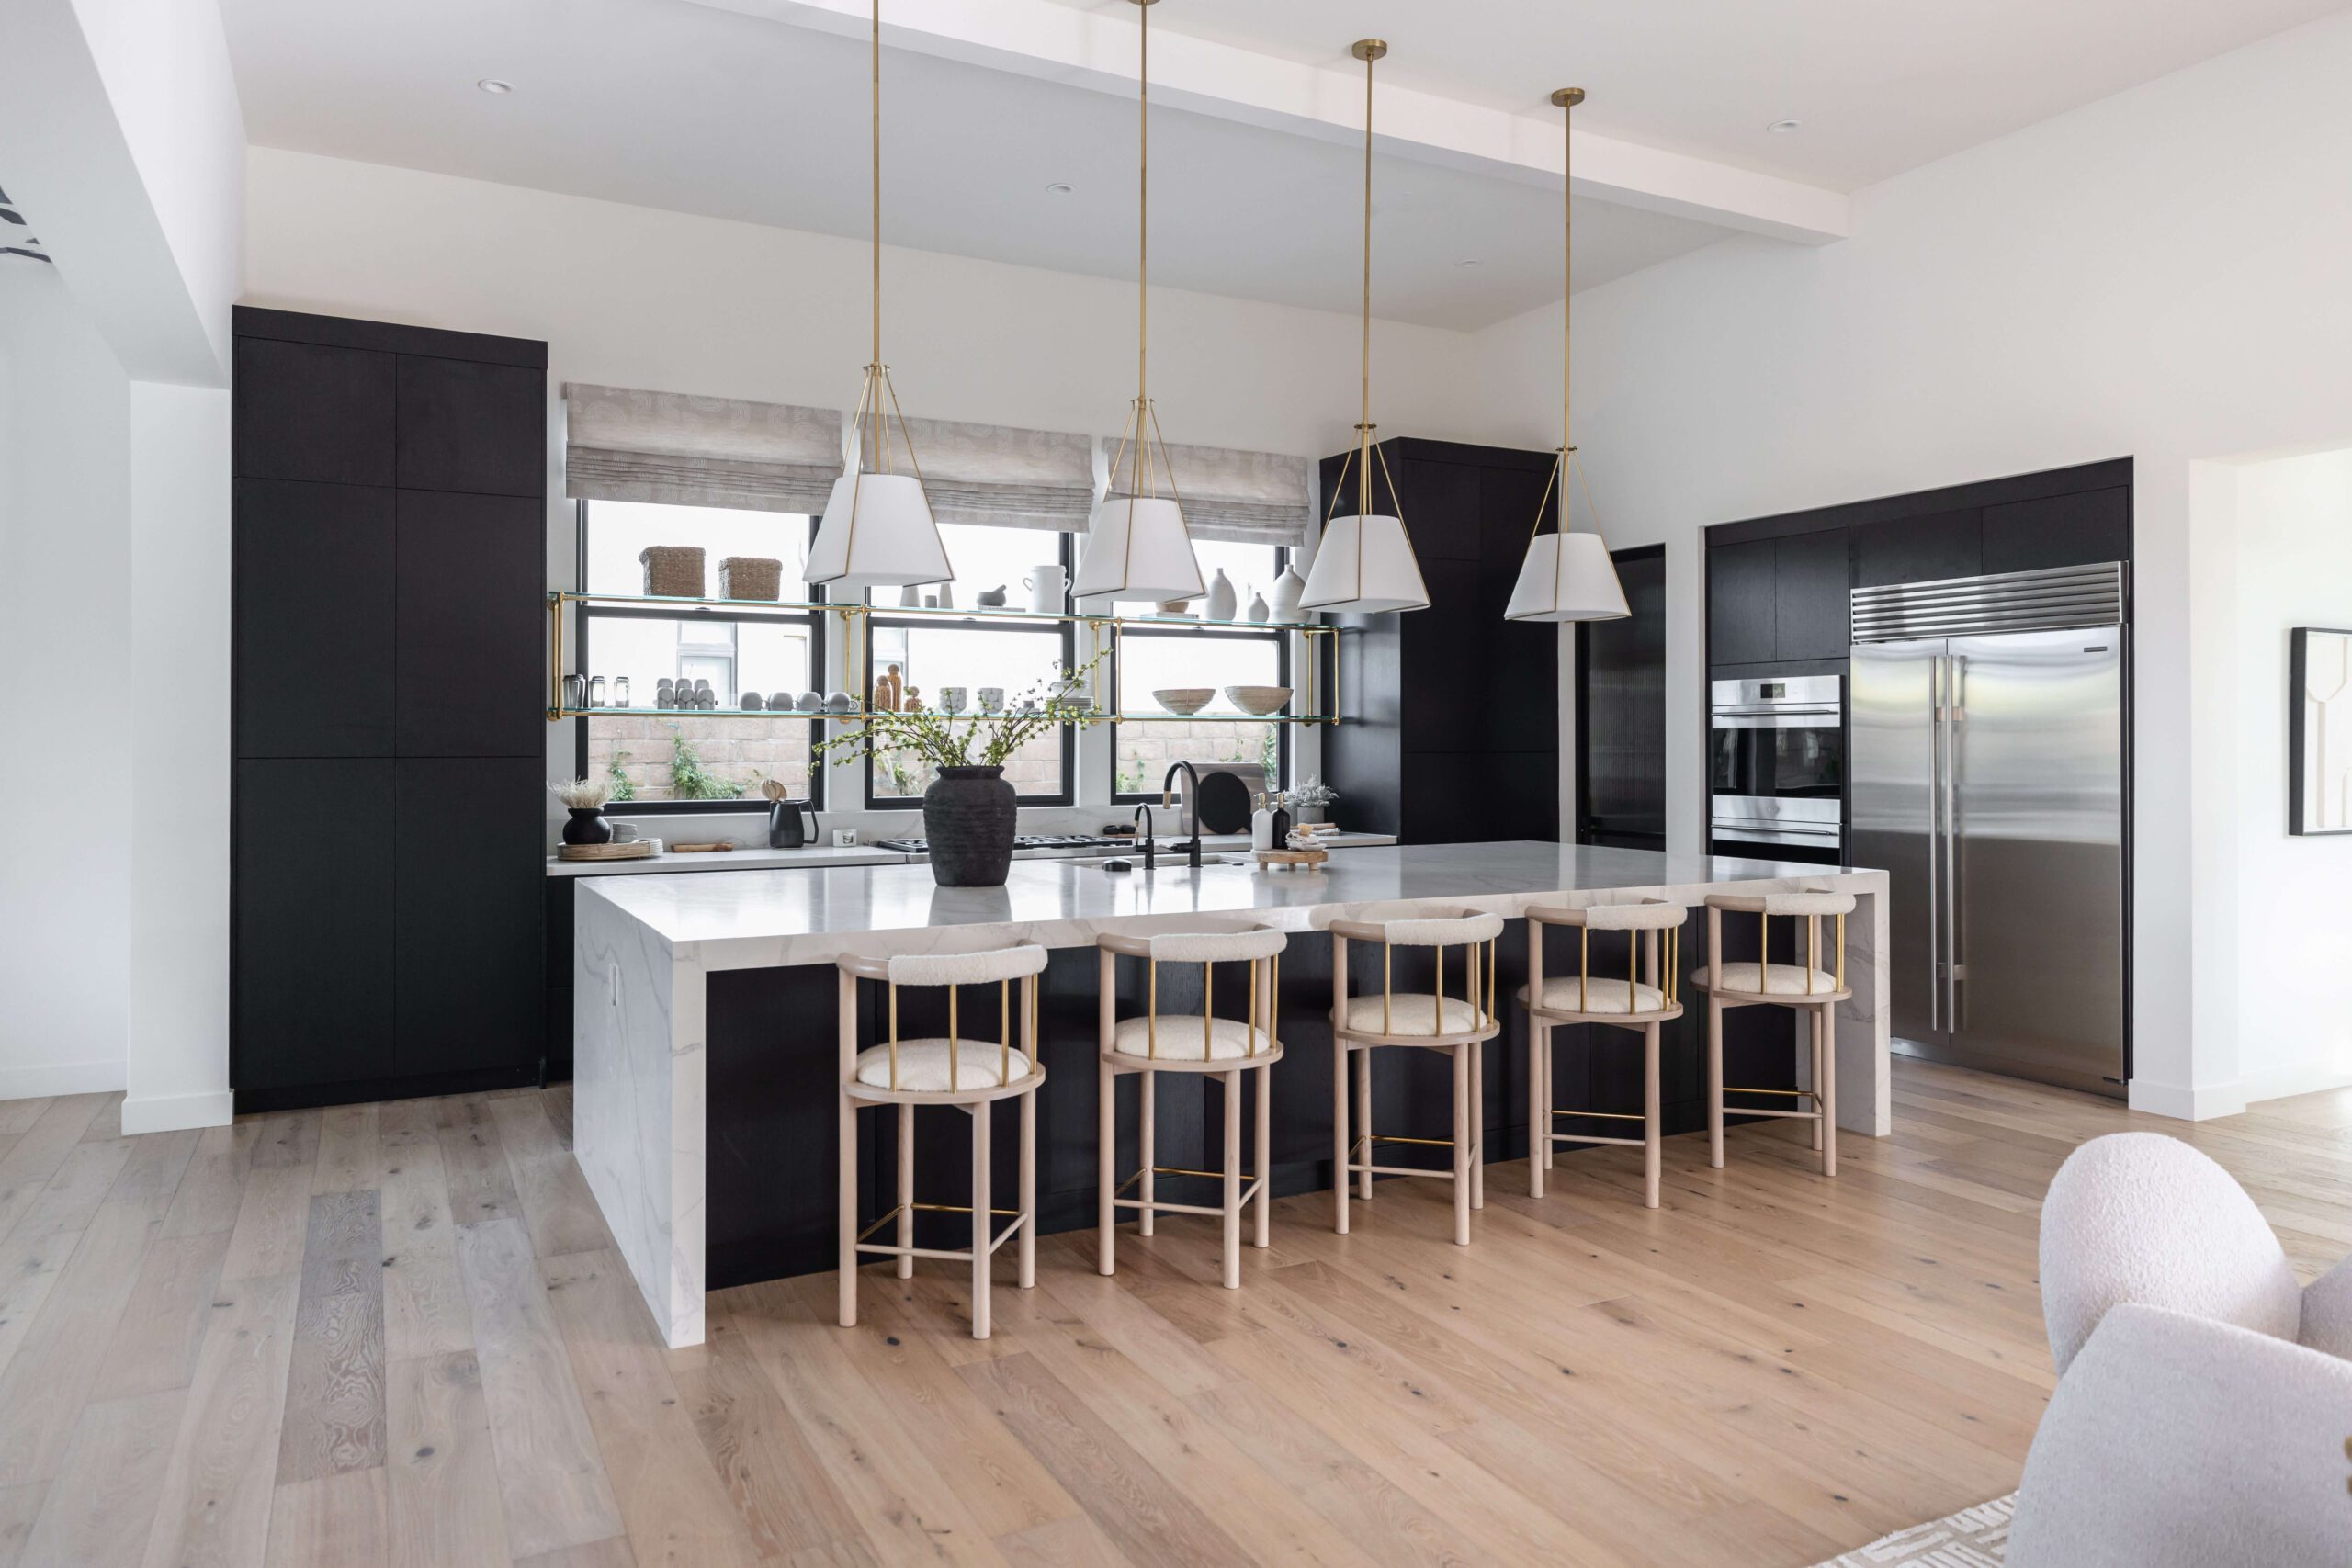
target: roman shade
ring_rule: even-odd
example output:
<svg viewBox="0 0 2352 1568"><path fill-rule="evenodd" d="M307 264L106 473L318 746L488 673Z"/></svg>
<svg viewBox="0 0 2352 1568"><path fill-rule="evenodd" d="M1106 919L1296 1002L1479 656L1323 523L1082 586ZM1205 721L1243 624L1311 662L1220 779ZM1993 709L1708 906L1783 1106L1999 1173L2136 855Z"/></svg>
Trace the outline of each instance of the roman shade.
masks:
<svg viewBox="0 0 2352 1568"><path fill-rule="evenodd" d="M842 471L842 415L839 409L805 407L569 382L563 388L567 412L566 493L575 498L816 513L822 510L831 486Z"/></svg>
<svg viewBox="0 0 2352 1568"><path fill-rule="evenodd" d="M909 418L904 426L938 523L1023 527L1080 533L1087 528L1095 493L1090 436L994 425ZM905 456L894 450L892 468L904 468Z"/></svg>
<svg viewBox="0 0 2352 1568"><path fill-rule="evenodd" d="M1309 539L1313 511L1308 459L1277 454L1206 446L1169 444L1165 449L1187 528L1193 538L1288 547L1303 546ZM1127 493L1124 479L1128 461L1118 461L1115 442L1102 443L1106 466L1116 460L1120 474L1110 477L1109 494L1115 497Z"/></svg>

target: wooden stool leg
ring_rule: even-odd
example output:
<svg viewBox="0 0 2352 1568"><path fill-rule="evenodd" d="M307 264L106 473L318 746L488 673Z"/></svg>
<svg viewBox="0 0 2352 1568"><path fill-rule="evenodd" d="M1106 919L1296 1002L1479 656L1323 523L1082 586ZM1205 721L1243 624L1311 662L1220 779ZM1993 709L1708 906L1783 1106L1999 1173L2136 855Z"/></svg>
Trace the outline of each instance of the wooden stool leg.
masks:
<svg viewBox="0 0 2352 1568"><path fill-rule="evenodd" d="M1644 1030L1645 1138L1644 1156L1646 1208L1659 1207L1662 1144L1660 1066L1661 1025L1654 1021Z"/></svg>
<svg viewBox="0 0 2352 1568"><path fill-rule="evenodd" d="M1710 996L1706 1058L1706 1084L1711 1166L1719 1169L1724 1166L1723 1061L1723 1004Z"/></svg>
<svg viewBox="0 0 2352 1568"><path fill-rule="evenodd" d="M1227 1289L1238 1289L1240 1284L1242 1123L1242 1073L1238 1068L1220 1075L1224 1104L1223 1230L1222 1235L1224 1282Z"/></svg>
<svg viewBox="0 0 2352 1568"><path fill-rule="evenodd" d="M1141 1123L1139 1134L1141 1172L1136 1192L1144 1205L1139 1211L1138 1235L1148 1237L1154 1235L1155 1225L1154 1200L1156 1179L1153 1168L1156 1162L1156 1073L1148 1069L1141 1074Z"/></svg>
<svg viewBox="0 0 2352 1568"><path fill-rule="evenodd" d="M1471 1184L1470 1046L1459 1043L1450 1050L1453 1060L1453 1198L1456 1245L1467 1246L1470 1238Z"/></svg>
<svg viewBox="0 0 2352 1568"><path fill-rule="evenodd" d="M970 1107L973 1126L971 1198L972 1215L971 1303L972 1334L975 1339L989 1339L991 1332L989 1243L993 1229L991 1187L992 1158L991 1135L992 1103L985 1102Z"/></svg>
<svg viewBox="0 0 2352 1568"><path fill-rule="evenodd" d="M1351 1145L1349 1077L1350 1050L1344 1039L1333 1037L1333 1113L1335 1160L1334 1170L1334 1229L1339 1234L1347 1235L1349 1228L1349 1209L1351 1175L1349 1169Z"/></svg>
<svg viewBox="0 0 2352 1568"><path fill-rule="evenodd" d="M1259 1248L1270 1247L1271 1161L1271 1065L1258 1069L1256 1075L1254 1168L1258 1183L1254 1200L1254 1246Z"/></svg>
<svg viewBox="0 0 2352 1568"><path fill-rule="evenodd" d="M915 1106L902 1103L897 1118L897 1203L899 1209L896 1225L896 1246L910 1248L913 1245L914 1155ZM899 1279L912 1279L914 1260L910 1253L899 1258L896 1272Z"/></svg>
<svg viewBox="0 0 2352 1568"><path fill-rule="evenodd" d="M1108 1061L1098 1063L1098 1272L1105 1277L1114 1273L1116 1217L1115 1198L1116 1089L1118 1074Z"/></svg>
<svg viewBox="0 0 2352 1568"><path fill-rule="evenodd" d="M1530 1123L1528 1154L1530 1194L1532 1198L1544 1197L1544 1175L1549 1163L1550 1146L1548 1138L1551 1118L1544 1066L1550 1052L1550 1029L1531 1016L1530 1046L1527 1074Z"/></svg>
<svg viewBox="0 0 2352 1568"><path fill-rule="evenodd" d="M1822 1009L1808 1008L1809 1067L1810 1078L1809 1086L1815 1093L1813 1107L1816 1114L1812 1123L1812 1148L1818 1153L1824 1146L1823 1120L1819 1114L1824 1103L1821 1098L1823 1067L1822 1043Z"/></svg>
<svg viewBox="0 0 2352 1568"><path fill-rule="evenodd" d="M857 1127L855 1104L844 1091L840 1098L839 1120L838 1224L839 1231L838 1278L838 1313L841 1327L854 1327L857 1318L856 1234L857 1230Z"/></svg>
<svg viewBox="0 0 2352 1568"><path fill-rule="evenodd" d="M1035 1283L1035 1128L1036 1095L1035 1089L1020 1097L1018 1169L1018 1205L1022 1218L1022 1229L1018 1239L1019 1287L1032 1290Z"/></svg>
<svg viewBox="0 0 2352 1568"><path fill-rule="evenodd" d="M1475 1042L1468 1045L1470 1066L1469 1077L1470 1098L1470 1173L1473 1208L1484 1208L1484 1112L1483 1069L1486 1043Z"/></svg>
<svg viewBox="0 0 2352 1568"><path fill-rule="evenodd" d="M1821 1068L1819 1081L1821 1119L1820 1125L1823 1130L1823 1175L1833 1178L1837 1172L1837 1071L1835 1036L1835 1003L1820 1007Z"/></svg>
<svg viewBox="0 0 2352 1568"><path fill-rule="evenodd" d="M1369 1168L1374 1162L1374 1147L1371 1142L1373 1049L1364 1046L1357 1051L1356 1111L1355 1120L1357 1135L1364 1141L1364 1168L1359 1172L1358 1199L1369 1202L1374 1195L1374 1174Z"/></svg>

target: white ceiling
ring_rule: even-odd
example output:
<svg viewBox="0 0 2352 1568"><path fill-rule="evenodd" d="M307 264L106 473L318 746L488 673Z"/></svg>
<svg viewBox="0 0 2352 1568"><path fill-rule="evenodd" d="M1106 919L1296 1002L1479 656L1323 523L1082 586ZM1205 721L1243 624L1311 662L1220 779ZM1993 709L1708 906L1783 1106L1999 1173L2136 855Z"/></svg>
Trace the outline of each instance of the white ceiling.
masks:
<svg viewBox="0 0 2352 1568"><path fill-rule="evenodd" d="M1153 8L1153 29L1190 34L1302 63L1344 63L1352 39L1379 35L1392 44L1381 79L1480 106L1522 111L1544 103L1554 87L1581 84L1591 95L1577 124L1662 148L1849 191L2343 8L2343 0L1166 0ZM1053 0L1080 12L1127 12L1128 0ZM1802 120L1800 131L1774 136L1763 128L1787 117Z"/></svg>
<svg viewBox="0 0 2352 1568"><path fill-rule="evenodd" d="M1393 43L1382 83L1513 114L1545 114L1548 90L1573 76L1594 94L1578 128L1826 186L1848 186L1934 157L2335 7L2314 0L1165 0L1152 24L1286 61L1345 66L1348 41L1378 31ZM866 48L815 3L728 0L221 0L248 132L256 143L778 226L862 237L868 220ZM1135 104L1116 89L912 49L885 50L885 239L895 244L1114 277L1134 276ZM1152 276L1157 284L1352 312L1359 285L1360 152L1346 137L1154 104ZM1385 318L1459 329L1485 326L1559 297L1557 180L1383 152L1375 165L1374 310ZM1731 231L1705 220L1580 197L1575 209L1579 289L1713 242ZM1132 16L1125 0L1054 0L1033 12ZM1792 114L1807 122L1794 136L1766 136L1764 122ZM475 89L485 75L514 83L505 97Z"/></svg>

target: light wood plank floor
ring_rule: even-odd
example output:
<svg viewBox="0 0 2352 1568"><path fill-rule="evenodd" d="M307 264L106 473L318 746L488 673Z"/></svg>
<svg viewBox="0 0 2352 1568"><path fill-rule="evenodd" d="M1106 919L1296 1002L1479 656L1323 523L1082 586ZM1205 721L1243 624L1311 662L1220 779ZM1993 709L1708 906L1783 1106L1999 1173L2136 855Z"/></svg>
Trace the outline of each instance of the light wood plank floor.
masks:
<svg viewBox="0 0 2352 1568"><path fill-rule="evenodd" d="M112 1095L0 1104L0 1567L652 1568L652 1564L1481 1562L1804 1564L2012 1488L2051 1383L2035 1277L2037 1201L2060 1159L2087 1136L2138 1124L2186 1137L2245 1181L2308 1274L2352 1247L2352 1091L2303 1097L2193 1127L2078 1095L1902 1061L1894 1138L1847 1142L1838 1179L1822 1182L1791 1128L1736 1129L1729 1169L1709 1171L1699 1137L1668 1143L1664 1210L1640 1209L1638 1156L1609 1149L1564 1159L1550 1198L1526 1200L1523 1166L1494 1168L1472 1248L1452 1247L1447 1194L1434 1183L1385 1183L1346 1238L1329 1233L1328 1196L1278 1201L1272 1249L1245 1254L1245 1289L1222 1291L1212 1222L1166 1219L1153 1240L1123 1237L1117 1280L1094 1275L1091 1235L1048 1238L1034 1292L999 1286L994 1339L973 1343L956 1265L928 1267L910 1283L869 1271L860 1329L835 1328L829 1275L715 1295L706 1347L662 1351L571 1157L568 1089L254 1116L225 1129L122 1138Z"/></svg>

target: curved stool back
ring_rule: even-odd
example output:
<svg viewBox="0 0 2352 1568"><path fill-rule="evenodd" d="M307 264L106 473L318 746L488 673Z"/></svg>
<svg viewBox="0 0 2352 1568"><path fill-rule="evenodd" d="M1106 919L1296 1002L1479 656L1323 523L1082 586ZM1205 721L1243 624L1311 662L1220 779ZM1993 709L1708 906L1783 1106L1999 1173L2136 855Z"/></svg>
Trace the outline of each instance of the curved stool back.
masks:
<svg viewBox="0 0 2352 1568"><path fill-rule="evenodd" d="M1114 1273L1118 1210L1136 1211L1140 1235L1151 1236L1159 1212L1217 1215L1223 1220L1223 1283L1231 1290L1240 1284L1241 1213L1245 1204L1254 1204L1254 1246L1270 1246L1271 1067L1283 1055L1276 1031L1280 955L1288 943L1284 934L1269 927L1233 931L1103 936L1099 940L1098 1187L1098 1272ZM1215 1077L1220 1081L1225 1137L1224 1168L1216 1172L1156 1165L1156 1077L1164 1070ZM1128 1075L1140 1077L1140 1166L1123 1181L1115 1180L1118 1079ZM1162 964L1200 964L1204 995L1199 1014L1162 1015L1159 976ZM1147 1011L1141 1020L1116 1017L1116 964L1121 957L1143 959L1148 965ZM1214 1012L1216 964L1238 962L1249 965L1248 1011L1240 1021ZM1215 1207L1158 1200L1155 1180L1163 1174L1221 1180L1222 1201ZM1256 1075L1254 1175L1244 1175L1241 1160L1243 1075Z"/></svg>
<svg viewBox="0 0 2352 1568"><path fill-rule="evenodd" d="M1046 950L1034 942L969 953L842 957L839 962L840 1161L838 1199L840 1322L844 1328L856 1325L857 1262L863 1253L896 1257L899 1278L910 1278L916 1257L967 1261L972 1271L972 1333L977 1339L990 1336L990 1264L996 1248L1018 1235L1019 1281L1023 1290L1035 1286L1035 1092L1045 1076L1037 1052L1039 976L1046 965ZM972 1117L971 1202L967 1205L917 1202L913 1193L915 1111L922 1105L954 1106ZM860 1231L857 1225L858 1109L868 1104L897 1107L897 1198L893 1209ZM1007 1097L1020 1100L1017 1207L1009 1210L991 1207L993 1102ZM944 1039L902 1040L899 992L908 987L947 989L948 1032ZM917 1212L969 1213L973 1236L967 1251L915 1247L913 1223ZM997 1039L963 1039L962 987L990 985L997 988ZM857 984L862 978L887 986L886 1043L860 1051ZM895 1222L895 1241L887 1245L867 1239ZM1007 1215L1013 1222L1000 1234L993 1222ZM1016 990L1021 1043L1014 1045Z"/></svg>
<svg viewBox="0 0 2352 1568"><path fill-rule="evenodd" d="M1528 909L1529 983L1520 998L1529 1010L1532 1039L1527 1070L1531 1110L1530 1196L1540 1197L1558 1144L1631 1145L1644 1149L1645 1206L1659 1205L1661 1155L1660 1025L1682 1014L1679 995L1679 938L1689 912L1678 903L1645 900L1577 908L1540 907ZM1644 1037L1644 1112L1556 1109L1554 1103L1554 1028L1585 1022L1633 1030ZM1544 929L1549 925L1576 929L1580 939L1575 991L1546 982L1544 960ZM1591 933L1595 931L1626 932L1624 978L1598 975L1593 966ZM1555 1118L1642 1122L1641 1138L1566 1134L1555 1130ZM1645 959L1649 986L1640 983Z"/></svg>
<svg viewBox="0 0 2352 1568"><path fill-rule="evenodd" d="M1836 1090L1835 1018L1837 1005L1852 995L1845 981L1845 923L1857 903L1852 894L1816 888L1759 895L1712 895L1707 897L1709 952L1708 967L1693 976L1709 992L1707 1076L1711 1165L1723 1167L1725 1093L1781 1098L1794 1102L1791 1109L1740 1106L1741 1115L1811 1121L1814 1147L1821 1153L1823 1175L1836 1175ZM1809 1014L1810 1089L1746 1088L1724 1084L1722 1020L1725 1010L1752 1005L1789 1006ZM1755 964L1727 962L1722 958L1725 916L1753 914L1758 919L1758 955ZM1770 956L1771 923L1776 917L1800 921L1804 935L1802 964L1775 964ZM1834 967L1821 967L1823 920L1833 921Z"/></svg>
<svg viewBox="0 0 2352 1568"><path fill-rule="evenodd" d="M1483 1045L1500 1032L1494 999L1495 944L1505 924L1500 915L1467 910L1460 915L1332 923L1333 973L1335 1229L1344 1235L1349 1229L1350 1179L1355 1179L1357 1201L1370 1201L1375 1174L1433 1178L1454 1182L1455 1242L1468 1245L1470 1211L1483 1206ZM1453 1083L1453 1138L1429 1139L1376 1134L1371 1131L1371 1060L1374 1048L1399 1045L1441 1051L1452 1057ZM1377 1013L1348 991L1348 943L1376 941L1382 947L1382 991ZM1451 1171L1378 1165L1372 1156L1380 1142L1449 1147L1453 1155ZM1434 982L1430 993L1397 993L1394 982L1395 948L1434 948ZM1457 1000L1445 993L1445 952L1451 947L1464 947L1464 996ZM1351 1140L1348 1074L1350 1057L1357 1057L1354 1100L1358 1135Z"/></svg>

